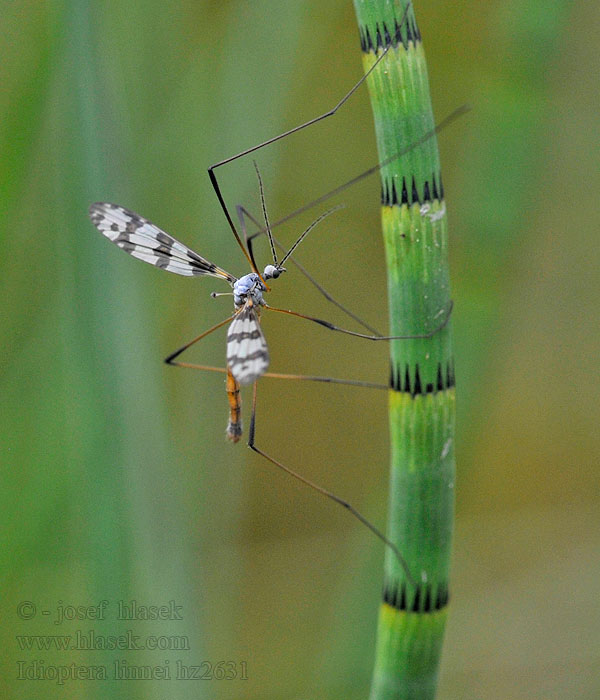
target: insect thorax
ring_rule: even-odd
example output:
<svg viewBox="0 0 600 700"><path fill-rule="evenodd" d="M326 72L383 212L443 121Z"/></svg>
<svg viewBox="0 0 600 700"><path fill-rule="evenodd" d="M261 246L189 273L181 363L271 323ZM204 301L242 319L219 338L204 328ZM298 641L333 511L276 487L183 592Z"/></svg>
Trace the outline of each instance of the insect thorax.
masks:
<svg viewBox="0 0 600 700"><path fill-rule="evenodd" d="M250 273L243 276L235 282L233 286L234 302L236 308L243 306L249 297L253 300L254 305L259 306L263 305L263 293L266 289L257 273Z"/></svg>

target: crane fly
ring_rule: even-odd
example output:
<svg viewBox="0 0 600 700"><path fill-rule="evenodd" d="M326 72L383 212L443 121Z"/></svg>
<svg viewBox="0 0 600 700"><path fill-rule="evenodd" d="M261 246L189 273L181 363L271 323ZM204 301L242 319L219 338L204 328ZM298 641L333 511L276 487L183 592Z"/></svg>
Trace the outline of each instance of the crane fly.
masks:
<svg viewBox="0 0 600 700"><path fill-rule="evenodd" d="M341 207L335 207L322 214L305 229L282 258L278 261L275 249L276 240L272 234L266 210L260 174L257 167L265 225L274 261L266 266L261 274L257 269L251 245L252 237L247 237L243 214L250 217L256 225L261 226L243 207L237 207L248 248L243 249L254 271L238 278L200 255L145 218L120 205L103 202L92 203L89 210L91 221L103 235L132 256L161 269L187 277L210 276L225 280L232 289L234 311L232 315L207 330L168 356L164 362L173 365L227 373L226 388L230 409L227 437L237 443L242 435L240 386L253 384L253 395L248 446L256 452L287 473L345 508L388 546L392 549L404 569L408 579L414 582L407 565L396 545L349 503L281 463L255 445L256 393L257 380L262 376L286 379L300 379L381 389L388 389L387 385L325 377L267 373L269 358L268 348L260 323L260 311L264 309L299 317L316 323L328 329L371 340L383 340L432 337L447 324L451 310L450 306L442 323L429 333L416 336L387 336L360 333L342 328L327 321L296 312L269 306L263 298L270 289L266 281L276 280L286 270L284 264L311 230L328 215ZM190 346L228 323L230 324L227 334L226 353L227 364L226 369L175 361ZM223 294L212 292L211 297L217 297Z"/></svg>
<svg viewBox="0 0 600 700"><path fill-rule="evenodd" d="M158 268L184 276L211 276L224 280L231 286L235 313L166 358L167 364L174 364L175 358L194 343L229 322L226 345L227 373L227 390L230 406L230 419L226 434L233 442L238 442L242 434L241 421L241 403L239 397L239 387L253 383L265 373L269 365L268 347L260 323L261 308L268 308L263 295L270 290L265 281L277 279L286 269L283 265L307 234L323 219L340 207L335 207L318 217L300 236L279 262L273 246L273 264L268 264L260 275L256 270L238 278L201 256L145 218L120 205L98 201L90 206L89 213L92 222L104 236L131 255ZM222 295L212 292L212 298ZM249 255L254 266L253 255Z"/></svg>
<svg viewBox="0 0 600 700"><path fill-rule="evenodd" d="M440 309L433 320L437 325L428 332L416 335L386 336L381 334L333 298L291 255L316 224L340 207L335 207L322 214L308 226L279 261L275 249L286 250L273 235L269 223L260 173L255 163L259 183L264 226L241 205L236 208L245 242L241 237L228 209L215 173L218 168L334 115L375 69L393 44L389 44L369 69L343 98L329 111L266 141L219 162L208 168L209 179L233 235L252 271L238 278L198 254L143 217L120 205L99 202L91 205L89 213L93 224L110 240L131 255L161 269L184 276L212 276L223 280L231 286L234 305L233 314L204 332L168 356L165 361L169 365L225 373L230 412L226 437L237 443L242 435L240 386L252 385L252 403L247 446L283 471L344 508L393 551L409 582L416 587L416 582L398 547L350 503L291 469L255 445L257 380L262 377L332 383L387 390L389 385L355 380L267 372L270 357L260 322L261 311L266 310L292 315L315 323L327 329L360 338L376 341L398 340L433 337L447 325L452 309L451 301L446 309ZM271 289L266 281L276 280L285 270L284 263L289 260L331 302L361 325L369 333L361 333L340 327L328 321L290 310L270 307L263 296ZM228 323L226 349L226 367L214 367L176 360L185 350ZM274 227L339 193L425 142L469 109L463 105L407 148L277 221ZM252 240L263 233L267 235L273 260L260 272L254 260ZM248 217L259 229L248 236L244 217ZM400 26L404 23L411 3L407 4ZM216 297L224 294L213 292L211 296Z"/></svg>

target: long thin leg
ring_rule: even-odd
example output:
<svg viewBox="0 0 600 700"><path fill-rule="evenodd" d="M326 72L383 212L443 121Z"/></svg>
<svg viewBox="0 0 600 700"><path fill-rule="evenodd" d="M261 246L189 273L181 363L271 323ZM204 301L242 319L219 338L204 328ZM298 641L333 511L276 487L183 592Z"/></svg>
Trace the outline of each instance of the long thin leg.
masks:
<svg viewBox="0 0 600 700"><path fill-rule="evenodd" d="M248 252L244 246L227 208L217 181L212 168L209 168L208 174L220 204L225 214L227 221L236 240L244 255L252 267L253 271L257 273L263 282L261 274L257 268Z"/></svg>
<svg viewBox="0 0 600 700"><path fill-rule="evenodd" d="M217 168L249 154L299 131L334 115L338 110L359 88L363 84L392 46L390 45L386 47L373 65L342 98L335 106L324 113L278 135L216 163L209 168L209 173ZM403 24L411 4L412 3L408 3L399 26Z"/></svg>
<svg viewBox="0 0 600 700"><path fill-rule="evenodd" d="M290 380L310 381L315 382L345 385L382 390L389 390L388 385L358 380L340 379L331 377L277 373L272 373L268 372L261 375L261 378L272 378ZM227 368L196 364L197 363L179 362L174 364L179 367L222 373L227 375Z"/></svg>
<svg viewBox="0 0 600 700"><path fill-rule="evenodd" d="M257 236L265 232L256 218L241 204L236 204L236 212L244 234L244 242L249 251L252 252L252 240ZM258 232L255 232L252 236L248 236L247 229L244 217L248 217L252 223L262 229ZM283 246L273 238L274 243L281 250L283 250Z"/></svg>
<svg viewBox="0 0 600 700"><path fill-rule="evenodd" d="M392 542L372 523L348 502L291 469L269 455L255 445L256 413L257 383L255 381L253 388L252 408L248 439L248 447L286 473L317 492L346 509L349 513L365 526L378 538L393 551L405 573L408 580L413 586L417 585L404 558L396 545Z"/></svg>
<svg viewBox="0 0 600 700"><path fill-rule="evenodd" d="M451 314L453 306L453 301L450 301L449 306L445 313L445 317L442 323L432 331L428 333L412 335L392 336L369 335L356 332L341 328L327 321L289 310L281 309L264 304L263 308L272 311L283 313L305 319L316 323L329 329L357 337L376 341L381 340L397 340L420 339L425 339L433 337L439 332L448 324Z"/></svg>
<svg viewBox="0 0 600 700"><path fill-rule="evenodd" d="M238 204L236 207L236 211L240 225L244 238L244 242L247 249L250 257L253 263L253 269L257 268L256 262L254 256L251 240L248 236L247 231L244 215L245 210L243 206ZM253 221L256 225L260 226L254 217L251 217ZM261 230L261 234L262 232L265 230Z"/></svg>
<svg viewBox="0 0 600 700"><path fill-rule="evenodd" d="M271 230L276 228L308 210L326 201L369 176L377 172L386 165L396 160L411 151L437 134L471 109L469 105L463 104L452 112L429 131L407 147L394 155L375 165L351 179L298 208L271 224ZM260 234L265 233L265 228L259 225L259 230L254 233L252 237Z"/></svg>
<svg viewBox="0 0 600 700"><path fill-rule="evenodd" d="M168 356L164 361L167 364L175 366L185 366L185 363L174 362L174 360L186 350L193 345L216 330L228 323L240 312L236 312L226 319L212 327L195 338Z"/></svg>
<svg viewBox="0 0 600 700"><path fill-rule="evenodd" d="M361 522L387 546L391 548L405 572L410 583L417 586L405 560L396 546L377 528L349 503L326 489L307 479L284 465L267 454L255 445L256 411L256 390L257 384L255 381L253 389L252 411L249 432L248 447L288 474L349 511L351 515ZM373 383L353 380L343 380L334 378L303 375L296 375L272 373L265 373L263 377L297 380L304 380L339 384L387 390L388 386ZM192 364L188 363L172 363L177 366L229 374L226 368Z"/></svg>
<svg viewBox="0 0 600 700"><path fill-rule="evenodd" d="M391 43L382 53L371 67L339 102L330 110L310 120L283 133L216 163L208 168L208 175L219 202L235 238L246 257L252 265L250 256L244 247L227 207L214 171L220 167L301 130L334 115L341 106L354 94L383 58L391 47ZM399 24L402 26L407 16L411 4L409 1ZM253 266L254 271L260 275L257 269Z"/></svg>
<svg viewBox="0 0 600 700"><path fill-rule="evenodd" d="M290 256L289 261L293 263L298 269L317 289L325 298L358 323L375 335L383 335L377 330L372 327L335 299L306 269L303 265L298 262L295 258ZM245 243L252 258L253 252L252 241L256 236L261 235L262 231L255 232L252 236L248 236L244 218L246 215L256 226L261 227L256 218L241 205L237 204L236 211L241 223ZM285 248L273 235L273 241L276 247L285 254Z"/></svg>

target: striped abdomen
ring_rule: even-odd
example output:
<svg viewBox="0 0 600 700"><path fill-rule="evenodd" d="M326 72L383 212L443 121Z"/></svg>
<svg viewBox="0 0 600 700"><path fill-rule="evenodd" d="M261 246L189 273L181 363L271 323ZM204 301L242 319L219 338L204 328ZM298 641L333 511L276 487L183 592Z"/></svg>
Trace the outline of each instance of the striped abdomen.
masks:
<svg viewBox="0 0 600 700"><path fill-rule="evenodd" d="M227 365L240 385L245 385L253 383L265 373L269 365L269 355L266 342L260 326L258 314L260 307L255 305L252 297L248 296L242 308L237 312L229 326L226 349Z"/></svg>
<svg viewBox="0 0 600 700"><path fill-rule="evenodd" d="M230 415L226 433L227 438L234 442L238 442L242 434L241 405L240 386L232 374L228 366L227 371L226 388L230 409Z"/></svg>

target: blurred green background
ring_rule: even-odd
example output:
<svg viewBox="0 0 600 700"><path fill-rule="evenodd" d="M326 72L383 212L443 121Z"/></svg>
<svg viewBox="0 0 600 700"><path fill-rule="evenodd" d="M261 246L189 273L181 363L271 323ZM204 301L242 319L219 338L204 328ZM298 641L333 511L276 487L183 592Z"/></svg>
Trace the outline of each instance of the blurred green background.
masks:
<svg viewBox="0 0 600 700"><path fill-rule="evenodd" d="M117 201L139 212L237 276L247 271L205 176L207 166L329 109L362 74L358 35L351 0L128 2L2 3L0 123L1 363L2 660L0 690L3 698L251 699L366 698L370 681L383 548L345 513L287 479L242 446L225 443L227 408L223 376L167 368L161 358L229 313L230 299L210 299L211 290L227 291L217 280L176 278L134 260L101 238L86 216L92 200ZM467 101L475 110L439 136L450 223L458 408L458 494L452 605L441 674L440 698L599 698L600 669L598 422L598 185L598 39L588 30L600 22L597 3L447 0L415 3L428 61L436 119ZM304 386L265 379L259 385L258 445L348 499L378 524L385 523L388 451L386 393L321 385ZM376 159L370 108L364 88L331 120L257 153L273 219L373 165ZM386 328L385 277L379 219L377 176L338 197L349 206L313 232L297 256L331 291L378 328ZM387 381L387 348L335 334L291 318L264 318L273 370ZM116 658L135 664L165 665L246 661L248 680L158 681L18 680L18 664L111 666ZM190 650L69 651L21 649L17 636L77 633L188 636ZM345 319L292 271L275 285L270 302L345 323ZM257 181L249 158L220 170L227 201L258 210ZM115 620L118 600L182 605L182 620ZM55 624L57 606L97 605L109 600L107 620L78 619ZM221 365L224 359L224 331L193 349L188 359ZM317 214L318 208L280 231L286 241Z"/></svg>

